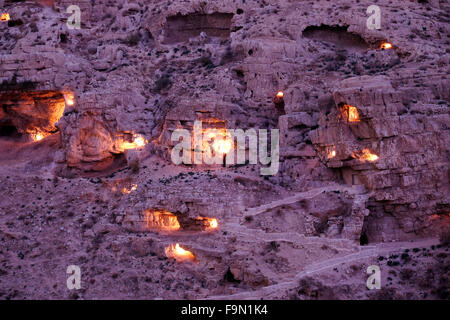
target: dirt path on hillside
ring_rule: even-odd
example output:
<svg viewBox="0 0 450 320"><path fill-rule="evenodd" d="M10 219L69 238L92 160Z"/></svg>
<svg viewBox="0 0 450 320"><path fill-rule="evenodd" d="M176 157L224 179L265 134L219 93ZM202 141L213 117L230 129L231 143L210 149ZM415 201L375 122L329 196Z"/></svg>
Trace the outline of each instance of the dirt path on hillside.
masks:
<svg viewBox="0 0 450 320"><path fill-rule="evenodd" d="M428 247L439 243L439 239L435 238L429 238L416 241L401 242L383 243L365 247L361 247L359 252L333 258L317 263L312 264L307 267L296 275L292 280L265 287L255 291L240 293L231 295L217 296L210 297L211 300L250 300L269 299L272 294L294 288L297 286L301 278L329 270L337 266L358 261L369 258L387 254L392 252L419 247Z"/></svg>

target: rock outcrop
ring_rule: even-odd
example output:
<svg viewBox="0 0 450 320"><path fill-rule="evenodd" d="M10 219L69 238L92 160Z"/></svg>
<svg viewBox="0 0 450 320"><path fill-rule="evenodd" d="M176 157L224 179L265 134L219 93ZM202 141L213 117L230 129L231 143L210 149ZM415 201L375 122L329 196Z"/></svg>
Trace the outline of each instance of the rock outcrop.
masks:
<svg viewBox="0 0 450 320"><path fill-rule="evenodd" d="M347 184L363 184L370 193L368 205L371 211L366 223L368 237L377 241L406 237L413 238L418 235L427 233L427 229L438 215L447 215L449 187L447 176L440 173L448 171L447 128L450 118L447 108L442 106L409 101L408 93L411 88L398 86L395 90L388 78L382 76L374 77L364 77L345 79L333 94L334 106L329 109L325 109L319 122L319 128L310 133L313 144L317 146L323 160L332 168L340 168L343 177ZM352 119L347 110L342 106L352 106L359 119ZM362 150L369 150L374 159L357 153Z"/></svg>

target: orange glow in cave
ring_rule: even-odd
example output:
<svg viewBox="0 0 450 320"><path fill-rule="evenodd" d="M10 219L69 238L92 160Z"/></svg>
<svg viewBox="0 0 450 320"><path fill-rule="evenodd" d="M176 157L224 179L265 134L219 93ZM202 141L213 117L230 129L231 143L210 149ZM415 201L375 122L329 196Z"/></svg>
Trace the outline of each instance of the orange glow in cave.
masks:
<svg viewBox="0 0 450 320"><path fill-rule="evenodd" d="M71 92L68 92L64 93L64 98L67 106L73 106L75 101L74 94Z"/></svg>
<svg viewBox="0 0 450 320"><path fill-rule="evenodd" d="M207 230L214 230L218 228L219 224L218 225L218 221L216 218L198 217L197 216L197 220L202 221L203 221Z"/></svg>
<svg viewBox="0 0 450 320"><path fill-rule="evenodd" d="M233 142L231 139L227 138L223 139L215 140L213 144L213 148L217 153L226 154L233 148Z"/></svg>
<svg viewBox="0 0 450 320"><path fill-rule="evenodd" d="M337 153L336 152L335 148L333 147L334 148L330 148L328 152L328 159L331 159L335 157Z"/></svg>
<svg viewBox="0 0 450 320"><path fill-rule="evenodd" d="M348 112L348 118L350 122L359 122L360 120L358 110L356 107L350 106L349 105Z"/></svg>
<svg viewBox="0 0 450 320"><path fill-rule="evenodd" d="M0 21L9 21L10 19L10 14L8 13L2 13L0 17Z"/></svg>
<svg viewBox="0 0 450 320"><path fill-rule="evenodd" d="M45 136L43 133L39 132L36 133L32 134L31 135L31 136L33 140L33 141L37 142L42 140L46 137Z"/></svg>
<svg viewBox="0 0 450 320"><path fill-rule="evenodd" d="M391 43L387 42L385 42L381 44L380 49L386 50L391 49L393 48L391 47L393 47Z"/></svg>
<svg viewBox="0 0 450 320"><path fill-rule="evenodd" d="M359 159L359 160L364 162L366 161L373 162L378 160L379 158L379 156L375 154L372 153L369 149L365 148L360 152L356 152L352 154L353 157Z"/></svg>
<svg viewBox="0 0 450 320"><path fill-rule="evenodd" d="M356 107L346 104L342 106L341 105L340 109L342 116L350 122L359 122L360 120L360 118L358 110Z"/></svg>
<svg viewBox="0 0 450 320"><path fill-rule="evenodd" d="M131 142L126 141L122 142L121 147L121 149L125 150L132 149L136 149L144 147L148 142L142 135L134 134L133 137L133 141Z"/></svg>
<svg viewBox="0 0 450 320"><path fill-rule="evenodd" d="M210 146L212 146L212 148L216 154L220 154L224 155L231 151L234 147L233 139L230 133L225 129L205 129L203 133L204 133L205 137L208 141L203 141L202 151L208 154L211 152ZM209 155L212 156L212 154Z"/></svg>
<svg viewBox="0 0 450 320"><path fill-rule="evenodd" d="M122 191L123 194L129 194L134 191L137 190L138 185L136 184L134 184L130 187L132 188L129 188L123 187L121 191Z"/></svg>
<svg viewBox="0 0 450 320"><path fill-rule="evenodd" d="M191 252L182 248L178 243L175 244L169 245L169 246L165 248L165 253L168 258L172 258L176 260L177 262L182 263L180 262L191 261L197 263L197 260L195 255Z"/></svg>
<svg viewBox="0 0 450 320"><path fill-rule="evenodd" d="M145 224L146 228L161 231L178 231L181 227L178 220L177 216L170 212L163 210L146 210L145 215Z"/></svg>

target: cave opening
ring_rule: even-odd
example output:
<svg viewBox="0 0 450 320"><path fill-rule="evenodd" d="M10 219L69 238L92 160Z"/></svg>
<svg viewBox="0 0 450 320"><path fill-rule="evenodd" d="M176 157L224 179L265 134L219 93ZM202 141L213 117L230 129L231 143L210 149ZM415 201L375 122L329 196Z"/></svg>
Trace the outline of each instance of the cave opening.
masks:
<svg viewBox="0 0 450 320"><path fill-rule="evenodd" d="M352 51L363 51L368 49L369 45L359 34L353 33L348 31L348 26L332 26L323 24L319 26L310 26L306 27L302 33L303 37L316 41L320 41L332 44L339 49L344 49Z"/></svg>
<svg viewBox="0 0 450 320"><path fill-rule="evenodd" d="M223 13L217 12L209 14L194 13L186 15L179 14L168 17L164 29L164 44L172 44L182 42L187 42L191 38L198 36L203 32L209 37L214 37L224 39L229 38L231 31L232 19L235 14L229 13Z"/></svg>
<svg viewBox="0 0 450 320"><path fill-rule="evenodd" d="M363 246L367 245L369 244L369 240L366 232L364 230L361 234L360 239L360 245Z"/></svg>
<svg viewBox="0 0 450 320"><path fill-rule="evenodd" d="M279 90L273 99L273 103L274 103L278 113L281 115L285 115L286 114L285 109L284 92Z"/></svg>
<svg viewBox="0 0 450 320"><path fill-rule="evenodd" d="M175 213L162 209L151 209L145 211L143 225L144 229L159 232L172 232L176 231L199 232L215 231L219 226L218 220L216 218L196 216L196 218L179 216L179 213Z"/></svg>
<svg viewBox="0 0 450 320"><path fill-rule="evenodd" d="M224 280L231 283L240 283L241 281L236 279L232 272L231 273L231 269L229 266L224 276Z"/></svg>
<svg viewBox="0 0 450 320"><path fill-rule="evenodd" d="M0 139L5 140L21 142L34 141L39 141L57 132L56 124L63 115L66 104L63 92L46 90L45 91L23 90L15 90L8 90L0 91Z"/></svg>
<svg viewBox="0 0 450 320"><path fill-rule="evenodd" d="M368 237L369 229L369 221L367 220L371 219L369 217L365 217L363 221L363 225L359 240L361 246L364 246L369 244L369 235Z"/></svg>
<svg viewBox="0 0 450 320"><path fill-rule="evenodd" d="M0 139L6 140L4 139L11 140L21 140L23 136L24 135L20 134L16 127L10 123L6 123L4 124L0 124Z"/></svg>

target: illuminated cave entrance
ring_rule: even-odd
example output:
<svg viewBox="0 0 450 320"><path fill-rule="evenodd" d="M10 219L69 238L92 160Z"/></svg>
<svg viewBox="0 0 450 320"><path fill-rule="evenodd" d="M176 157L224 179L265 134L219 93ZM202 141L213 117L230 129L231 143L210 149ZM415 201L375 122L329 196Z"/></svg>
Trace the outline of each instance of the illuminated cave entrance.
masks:
<svg viewBox="0 0 450 320"><path fill-rule="evenodd" d="M39 91L15 90L13 91L6 91L0 92L0 142L7 142L23 143L32 142L36 142L42 140L58 131L55 125L62 116L65 109L65 101L64 96L61 92L48 90L44 91Z"/></svg>
<svg viewBox="0 0 450 320"><path fill-rule="evenodd" d="M151 230L159 232L190 231L190 232L213 231L218 228L218 220L214 218L202 217L198 216L197 218L182 217L165 210L155 209L145 211L144 226L144 230Z"/></svg>
<svg viewBox="0 0 450 320"><path fill-rule="evenodd" d="M145 232L149 231L164 234L195 234L207 232L213 232L219 229L219 223L218 218L198 216L189 216L181 214L177 212L174 213L163 209L152 208L140 213L127 213L123 223L124 226L134 231Z"/></svg>

